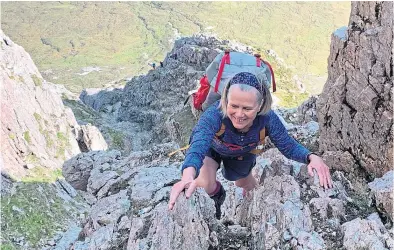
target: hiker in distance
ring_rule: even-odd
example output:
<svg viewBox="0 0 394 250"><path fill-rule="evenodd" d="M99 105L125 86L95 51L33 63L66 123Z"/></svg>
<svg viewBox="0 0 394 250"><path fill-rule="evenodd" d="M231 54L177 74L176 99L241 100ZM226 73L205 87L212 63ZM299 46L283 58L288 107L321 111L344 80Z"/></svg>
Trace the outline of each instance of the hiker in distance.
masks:
<svg viewBox="0 0 394 250"><path fill-rule="evenodd" d="M290 159L307 164L308 173L313 177L313 168L317 172L321 186L327 189L332 187L332 182L328 167L318 155L312 153L290 136L278 117L271 109L272 97L266 84L261 84L253 73L242 72L233 76L225 87L219 100L210 106L201 116L191 135L190 146L187 152L182 168L182 179L172 187L168 207L172 210L179 195L185 188L187 199L191 196L197 187L202 187L215 202L216 216L219 220L221 215L220 207L224 202L226 195L225 191L220 182L216 180L216 173L222 161L223 163L222 174L228 181L235 181L235 185L243 189L244 194L257 186L257 181L253 176L251 172L256 163L256 148L262 140L262 134L266 134L283 155Z"/></svg>

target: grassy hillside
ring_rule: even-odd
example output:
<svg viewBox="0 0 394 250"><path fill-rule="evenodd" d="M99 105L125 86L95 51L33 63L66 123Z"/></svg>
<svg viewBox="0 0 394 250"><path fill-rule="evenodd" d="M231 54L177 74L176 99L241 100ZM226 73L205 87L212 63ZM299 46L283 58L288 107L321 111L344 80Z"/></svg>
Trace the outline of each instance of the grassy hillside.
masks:
<svg viewBox="0 0 394 250"><path fill-rule="evenodd" d="M260 50L273 49L293 70L306 84L307 90L315 93L321 91L325 78L331 33L336 29L348 23L351 2L1 2L1 22L4 32L28 51L44 76L52 82L63 84L72 91L76 92L87 87L100 87L112 81L128 76L144 73L149 69L148 63L162 60L177 34L187 36L197 32L211 32L223 39L235 40L252 46Z"/></svg>

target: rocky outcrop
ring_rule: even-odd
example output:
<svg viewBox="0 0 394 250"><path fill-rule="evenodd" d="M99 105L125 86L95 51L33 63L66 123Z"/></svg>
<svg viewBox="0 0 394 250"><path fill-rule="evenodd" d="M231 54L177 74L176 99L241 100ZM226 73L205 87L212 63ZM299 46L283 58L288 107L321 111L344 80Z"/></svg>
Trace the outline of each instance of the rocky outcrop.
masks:
<svg viewBox="0 0 394 250"><path fill-rule="evenodd" d="M337 171L333 173L334 189L324 191L319 185L317 175L313 178L309 177L305 165L287 159L276 149L268 149L262 156L258 157L253 173L259 180L260 184L256 189L244 197L241 189L225 179L218 172L218 177L227 191L227 197L222 207L222 220L214 219L214 203L203 190L198 190L190 199L186 199L182 192L172 212L168 210L168 202L171 186L181 178L179 170L184 156L180 151L170 158L166 155L176 148L177 144L161 144L147 151L134 152L123 158L118 151L99 151L80 154L67 162L63 169L66 180L88 200L92 207L82 225L83 229L78 238L69 245L77 249L111 249L115 248L132 249L210 249L218 248L229 249L340 249L346 245L345 249L357 249L352 247L353 235L364 234L366 243L356 242L360 246L376 246L391 247L392 237L385 228L377 231L384 224L380 221L379 226L371 226L373 222L360 220L363 210L353 199L351 194L361 195L360 186L366 187L367 183L361 180L353 185L344 173ZM351 223L361 225L359 234ZM372 217L379 221L379 217L375 213ZM79 184L78 178L84 182Z"/></svg>
<svg viewBox="0 0 394 250"><path fill-rule="evenodd" d="M75 128L77 140L80 148L82 152L94 151L103 150L107 150L108 146L106 142L98 128L89 124L85 125Z"/></svg>
<svg viewBox="0 0 394 250"><path fill-rule="evenodd" d="M117 160L120 156L120 152L116 151L111 151L103 157L103 153L100 151L93 151L85 154L81 154L76 156L69 160L64 163L62 171L63 171L63 175L66 179L68 183L76 189L86 191L91 173L94 166L107 165L111 164Z"/></svg>
<svg viewBox="0 0 394 250"><path fill-rule="evenodd" d="M309 98L297 108L297 111L299 122L304 123L306 123L312 121L318 122L317 117L317 112L316 105L318 98L318 96L313 96Z"/></svg>
<svg viewBox="0 0 394 250"><path fill-rule="evenodd" d="M120 102L122 95L122 88L107 88L105 89L84 89L81 93L79 97L81 101L92 108L97 111L102 111L106 113L111 113L115 111L116 107L120 107Z"/></svg>
<svg viewBox="0 0 394 250"><path fill-rule="evenodd" d="M380 176L393 168L393 160L392 156L393 148L393 42L393 2L353 2L348 30L340 29L332 35L331 50L328 62L328 79L317 103L318 117L320 128L320 151L334 157L327 157L328 163L331 167L351 172L357 163L370 174ZM328 159L346 159L355 163L346 166L341 160L334 162Z"/></svg>
<svg viewBox="0 0 394 250"><path fill-rule="evenodd" d="M64 107L60 96L50 83L44 80L28 54L24 49L11 41L4 33L0 30L1 44L0 56L1 76L1 112L2 116L1 123L1 131L2 145L1 156L4 162L1 170L18 179L26 174L25 166L41 166L49 168L60 168L64 160L80 152L79 148L72 130L77 124L74 116L70 109Z"/></svg>
<svg viewBox="0 0 394 250"><path fill-rule="evenodd" d="M72 111L63 105L62 98L75 99L74 95L61 86L50 83L44 80L28 54L23 48L14 43L0 30L1 46L0 53L1 103L1 154L0 158L1 172L1 195L2 247L14 249L65 249L71 243L77 240L79 234L82 230L78 224L88 212L89 206L72 186L59 176L58 172L64 161L80 153L80 149L76 138L79 134L87 149L105 149L105 141L99 141L101 134L90 126L79 126Z"/></svg>
<svg viewBox="0 0 394 250"><path fill-rule="evenodd" d="M349 250L366 249L394 249L394 242L388 231L384 226L379 217L376 213L370 215L367 219L362 219L358 218L349 222L343 224L341 228L344 234L343 244L344 248Z"/></svg>
<svg viewBox="0 0 394 250"><path fill-rule="evenodd" d="M181 39L175 43L174 48L164 62L165 67L160 67L155 70L151 70L146 76L141 76L135 77L128 83L124 89L123 97L118 119L122 121L132 121L141 124L144 130L151 130L156 131L154 137L158 137L158 141L162 141L168 134L164 126L165 121L169 115L176 113L182 109L184 100L187 96L188 91L195 88L198 80L202 75L206 66L212 61L219 52L212 47L222 42L216 39L203 37L197 37ZM175 54L177 54L176 60L170 57Z"/></svg>

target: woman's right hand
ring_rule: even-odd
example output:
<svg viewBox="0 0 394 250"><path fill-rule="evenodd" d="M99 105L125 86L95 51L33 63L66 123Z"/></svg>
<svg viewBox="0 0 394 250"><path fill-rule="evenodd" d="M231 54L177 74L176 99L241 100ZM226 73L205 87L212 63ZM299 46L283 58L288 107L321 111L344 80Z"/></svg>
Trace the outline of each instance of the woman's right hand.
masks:
<svg viewBox="0 0 394 250"><path fill-rule="evenodd" d="M197 183L194 179L196 172L196 171L193 167L189 167L185 169L184 168L181 181L177 182L172 188L171 191L169 204L168 206L169 210L172 210L179 195L183 190L187 189L186 192L186 198L189 198L194 192L197 187Z"/></svg>

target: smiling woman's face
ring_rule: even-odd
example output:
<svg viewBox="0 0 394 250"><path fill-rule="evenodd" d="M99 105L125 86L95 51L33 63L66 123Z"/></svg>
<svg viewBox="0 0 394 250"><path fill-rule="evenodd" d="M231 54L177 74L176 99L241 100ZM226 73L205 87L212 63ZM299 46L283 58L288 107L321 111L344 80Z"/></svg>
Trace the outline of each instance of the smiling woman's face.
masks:
<svg viewBox="0 0 394 250"><path fill-rule="evenodd" d="M257 90L253 89L250 91L243 91L237 86L235 85L230 87L228 95L227 112L227 116L231 121L234 127L241 132L247 132L252 125L254 120L256 117L260 109L257 99Z"/></svg>

